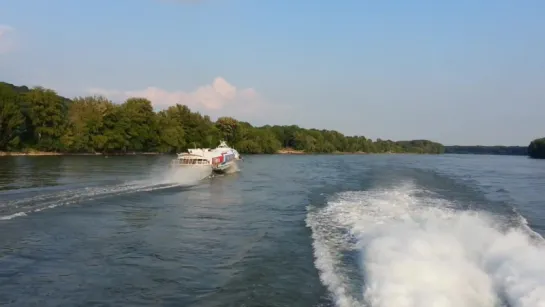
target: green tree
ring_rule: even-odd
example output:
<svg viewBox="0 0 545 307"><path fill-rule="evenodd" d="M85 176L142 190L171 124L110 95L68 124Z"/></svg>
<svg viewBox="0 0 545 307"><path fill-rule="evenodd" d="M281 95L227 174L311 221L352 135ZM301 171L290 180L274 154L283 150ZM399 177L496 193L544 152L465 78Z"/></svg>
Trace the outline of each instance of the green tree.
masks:
<svg viewBox="0 0 545 307"><path fill-rule="evenodd" d="M151 102L144 98L129 98L122 104L115 104L102 96L77 97L72 100L58 95L55 91L39 87L31 89L6 83L0 83L0 150L16 150L22 148L30 148L53 151L84 152L129 152L156 151L171 153L184 150L190 147L216 147L222 138L242 153L268 154L277 152L280 148L289 148L314 153L355 152L380 153L422 153L437 154L445 152L445 146L428 140L395 141L378 139L374 141L363 136L346 136L335 130L304 129L296 125L254 127L250 123L237 120L231 117L221 117L213 122L210 117L191 110L187 106L178 104L162 111L154 112ZM522 152L517 148L507 148L497 147L497 152ZM538 151L540 142L536 142L530 149L534 152Z"/></svg>
<svg viewBox="0 0 545 307"><path fill-rule="evenodd" d="M128 117L124 112L124 108L118 105L114 105L105 112L104 119L104 129L102 137L94 138L95 145L98 146L101 151L108 152L122 152L124 153L130 150L130 145L131 145L129 132L130 126L130 121Z"/></svg>
<svg viewBox="0 0 545 307"><path fill-rule="evenodd" d="M100 96L90 96L86 97L77 97L70 105L68 111L68 123L66 132L62 139L63 147L70 151L77 152L92 152L103 149L103 145L100 141L101 137L104 132L104 117L109 109L113 109L113 103L104 97Z"/></svg>
<svg viewBox="0 0 545 307"><path fill-rule="evenodd" d="M127 122L126 133L128 143L128 149L132 151L144 151L153 148L157 145L157 123L155 120L155 114L151 103L148 99L142 98L130 98L122 105L121 114Z"/></svg>
<svg viewBox="0 0 545 307"><path fill-rule="evenodd" d="M158 132L159 140L158 151L166 153L170 153L182 151L185 146L185 133L182 124L177 117L177 107L173 106L164 111L159 112L158 117Z"/></svg>
<svg viewBox="0 0 545 307"><path fill-rule="evenodd" d="M55 91L41 87L36 87L25 94L23 98L28 106L28 116L32 125L31 128L37 148L41 150L50 151L57 151L62 149L62 145L60 139L63 135L65 131L67 106Z"/></svg>
<svg viewBox="0 0 545 307"><path fill-rule="evenodd" d="M238 121L231 117L222 117L218 118L215 124L220 133L220 135L226 142L231 143L235 143L238 141L237 138L237 129L239 125Z"/></svg>
<svg viewBox="0 0 545 307"><path fill-rule="evenodd" d="M545 138L534 139L529 145L528 148L528 153L529 157L536 159L545 159Z"/></svg>
<svg viewBox="0 0 545 307"><path fill-rule="evenodd" d="M0 150L10 150L19 148L20 144L20 137L24 131L24 126L25 120L20 107L18 94L11 88L4 84L0 84Z"/></svg>
<svg viewBox="0 0 545 307"><path fill-rule="evenodd" d="M241 153L255 154L259 154L263 153L263 149L262 148L258 142L254 140L243 140L236 144L237 151Z"/></svg>
<svg viewBox="0 0 545 307"><path fill-rule="evenodd" d="M254 142L259 145L260 151L259 153L272 154L277 152L281 147L281 143L276 137L274 133L269 129L257 129L250 138Z"/></svg>

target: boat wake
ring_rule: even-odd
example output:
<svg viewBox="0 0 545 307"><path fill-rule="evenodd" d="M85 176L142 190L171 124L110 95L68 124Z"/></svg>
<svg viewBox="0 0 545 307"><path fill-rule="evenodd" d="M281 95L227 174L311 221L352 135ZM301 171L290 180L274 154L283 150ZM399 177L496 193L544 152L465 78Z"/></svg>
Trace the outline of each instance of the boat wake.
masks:
<svg viewBox="0 0 545 307"><path fill-rule="evenodd" d="M178 188L190 187L198 184L210 174L196 170L184 170L168 169L151 176L149 179L137 180L110 185L103 185L88 187L83 187L51 192L51 191L27 197L18 197L24 195L24 191L18 190L11 194L17 198L5 201L0 201L0 220L9 220L14 218L28 215L28 214L54 208L60 206L77 204L82 202L141 192L146 192ZM1 195L8 197L10 191Z"/></svg>
<svg viewBox="0 0 545 307"><path fill-rule="evenodd" d="M463 211L454 203L408 185L394 189L339 193L322 208L310 207L306 221L312 232L315 261L322 282L328 289L336 306L468 306L511 306L516 307L545 306L545 250L541 236L539 242L533 241L523 225L506 225L503 219L481 212Z"/></svg>

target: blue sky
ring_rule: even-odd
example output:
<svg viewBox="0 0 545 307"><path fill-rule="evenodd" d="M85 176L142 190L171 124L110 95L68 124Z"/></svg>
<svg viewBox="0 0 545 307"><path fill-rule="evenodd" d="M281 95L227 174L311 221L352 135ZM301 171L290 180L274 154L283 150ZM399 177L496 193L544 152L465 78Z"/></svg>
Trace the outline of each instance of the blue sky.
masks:
<svg viewBox="0 0 545 307"><path fill-rule="evenodd" d="M533 138L545 136L545 2L541 1L471 0L452 1L274 0L203 0L199 1L167 0L2 0L0 12L0 80L18 84L41 85L55 89L61 94L70 97L94 93L106 95L117 102L133 94L148 97L158 109L179 101L213 117L225 114L256 124L297 124L303 127L334 129L346 134L396 140L422 138L432 139L446 144L527 145Z"/></svg>

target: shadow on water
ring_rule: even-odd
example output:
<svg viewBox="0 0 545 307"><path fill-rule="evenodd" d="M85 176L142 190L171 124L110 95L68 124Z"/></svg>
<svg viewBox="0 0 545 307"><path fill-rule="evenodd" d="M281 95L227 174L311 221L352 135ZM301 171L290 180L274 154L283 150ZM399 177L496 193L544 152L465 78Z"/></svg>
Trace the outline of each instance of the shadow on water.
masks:
<svg viewBox="0 0 545 307"><path fill-rule="evenodd" d="M18 171L19 165L18 166L20 159L17 157L2 157L0 160L0 191L13 189L17 187L17 182L20 176Z"/></svg>
<svg viewBox="0 0 545 307"><path fill-rule="evenodd" d="M51 186L58 185L58 181L62 174L62 170L61 166L63 162L62 157L50 156L52 157L46 157L42 159L35 159L29 158L28 170L25 174L25 180L29 182L32 187ZM39 174L38 176L35 174Z"/></svg>

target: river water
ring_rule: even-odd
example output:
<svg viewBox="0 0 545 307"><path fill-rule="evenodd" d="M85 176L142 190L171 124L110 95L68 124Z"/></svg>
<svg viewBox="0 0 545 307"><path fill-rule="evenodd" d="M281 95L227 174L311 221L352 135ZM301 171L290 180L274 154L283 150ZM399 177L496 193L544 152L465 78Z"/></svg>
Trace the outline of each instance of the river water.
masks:
<svg viewBox="0 0 545 307"><path fill-rule="evenodd" d="M171 157L0 157L0 306L386 306L390 307L465 306L545 306L545 163L523 157L452 155L430 156L420 155L274 156L248 156L239 165L240 172L197 181L202 174L169 173L166 167Z"/></svg>

